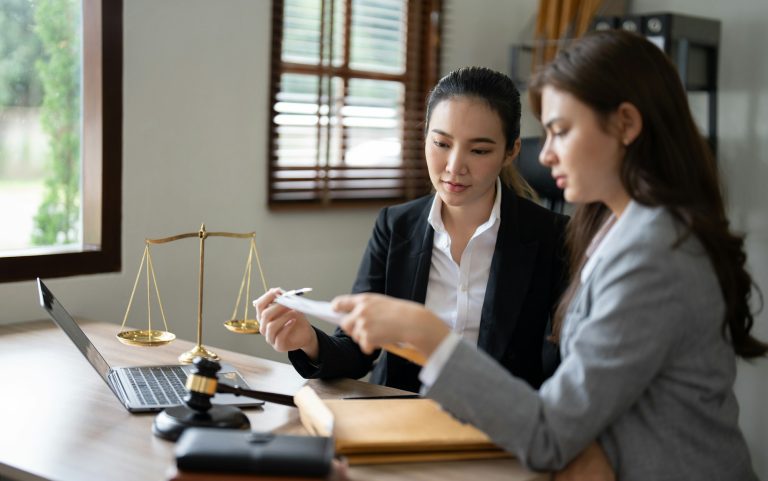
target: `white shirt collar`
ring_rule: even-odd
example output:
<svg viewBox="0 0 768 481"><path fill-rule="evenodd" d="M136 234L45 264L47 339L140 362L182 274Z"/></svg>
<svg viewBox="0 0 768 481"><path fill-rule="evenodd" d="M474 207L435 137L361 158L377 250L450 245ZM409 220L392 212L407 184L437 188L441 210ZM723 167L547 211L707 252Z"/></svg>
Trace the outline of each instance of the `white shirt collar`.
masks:
<svg viewBox="0 0 768 481"><path fill-rule="evenodd" d="M473 237L483 233L494 225L500 217L500 207L502 192L502 186L500 178L496 178L496 187L494 203L490 214L488 220L479 226L474 233ZM443 203L439 195L435 193L433 201L428 218L429 223L437 234L447 234L442 218L441 211Z"/></svg>

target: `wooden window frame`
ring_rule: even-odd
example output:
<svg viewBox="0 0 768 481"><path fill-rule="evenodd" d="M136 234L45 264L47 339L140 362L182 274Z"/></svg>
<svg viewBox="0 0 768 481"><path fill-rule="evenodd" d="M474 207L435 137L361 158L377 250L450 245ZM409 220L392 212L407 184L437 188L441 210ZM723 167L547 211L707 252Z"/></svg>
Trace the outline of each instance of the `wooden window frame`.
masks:
<svg viewBox="0 0 768 481"><path fill-rule="evenodd" d="M269 127L267 154L268 161L267 190L267 206L273 210L297 208L319 208L353 206L377 206L414 199L430 192L431 188L423 152L423 123L427 94L439 78L440 40L441 32L442 0L407 0L408 27L406 41L406 69L403 75L357 71L348 67L349 55L349 19L346 18L344 63L340 66L326 65L316 66L282 62L282 49L284 6L283 0L274 0L272 15L272 48L271 59ZM311 190L317 197L310 199L276 199L279 190L275 186L277 173L292 170L278 165L277 148L277 126L274 120L277 114L275 107L280 89L280 78L283 73L317 74L320 78L335 77L343 79L345 96L349 79L368 79L400 81L404 83L405 91L401 152L403 163L398 167L377 167L383 169L401 171L404 182L401 194L375 197L363 195L356 197L351 193L357 189L340 189L336 191L328 187L329 177L325 174L330 170L335 171L352 170L352 167L330 167L318 164L314 166L316 175L313 181L325 184L325 188ZM342 198L332 197L333 192L345 191L349 197ZM353 177L357 180L373 180L390 177L368 177ZM351 10L352 0L346 0L347 11ZM359 168L376 171L377 166Z"/></svg>
<svg viewBox="0 0 768 481"><path fill-rule="evenodd" d="M121 268L122 177L123 25L123 0L84 0L84 30L100 27L101 57L91 58L85 50L83 54L84 61L94 61L101 64L101 83L93 84L89 94L101 99L101 109L95 108L89 99L84 98L83 165L91 167L83 172L83 205L84 247L83 251L55 253L55 246L50 254L9 257L0 257L0 282L8 282L30 280L36 277L47 278L113 272L118 272ZM88 73L84 71L84 86L89 82ZM88 155L100 156L100 159L84 158ZM102 134L90 136L90 132L98 132ZM90 12L99 12L93 18Z"/></svg>

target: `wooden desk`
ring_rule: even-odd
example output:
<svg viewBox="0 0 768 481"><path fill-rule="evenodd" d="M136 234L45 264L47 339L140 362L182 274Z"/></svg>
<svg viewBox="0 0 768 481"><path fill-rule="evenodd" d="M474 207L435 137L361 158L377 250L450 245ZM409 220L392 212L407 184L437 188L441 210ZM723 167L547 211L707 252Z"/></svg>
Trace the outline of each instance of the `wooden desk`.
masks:
<svg viewBox="0 0 768 481"><path fill-rule="evenodd" d="M154 414L129 414L62 331L49 320L0 326L0 479L25 480L88 481L117 480L163 481L174 464L173 444L155 437L151 431ZM395 480L413 478L424 480L478 479L489 480L545 480L549 476L526 471L513 459L502 460L362 466L350 467L350 477L355 480ZM166 346L154 348L136 348L123 345L114 338L119 326L110 323L84 322L80 324L111 366L173 364L178 354L192 347L193 343L178 340ZM226 362L235 366L254 389L292 394L307 382L298 375L290 365L218 349L214 349ZM267 403L264 408L246 409L253 430L271 430L287 433L305 433L295 408ZM308 381L322 397L331 398L352 395L375 395L400 391L353 380L323 381ZM265 342L258 337L254 337L254 343Z"/></svg>

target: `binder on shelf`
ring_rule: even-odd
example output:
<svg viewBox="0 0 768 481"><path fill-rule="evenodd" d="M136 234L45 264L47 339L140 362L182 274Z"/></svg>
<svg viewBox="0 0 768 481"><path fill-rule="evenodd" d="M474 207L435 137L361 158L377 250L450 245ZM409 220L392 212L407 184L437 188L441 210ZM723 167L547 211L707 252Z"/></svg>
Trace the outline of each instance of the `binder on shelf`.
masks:
<svg viewBox="0 0 768 481"><path fill-rule="evenodd" d="M594 17L590 25L589 30L597 31L610 30L618 28L618 21L620 17L612 16L599 15Z"/></svg>
<svg viewBox="0 0 768 481"><path fill-rule="evenodd" d="M683 82L687 90L715 90L716 76L717 51L720 39L720 22L716 20L664 12L666 13L632 14L634 15L596 17L591 26L591 30L604 30L616 28L635 32L642 35L655 44L670 57L677 67Z"/></svg>
<svg viewBox="0 0 768 481"><path fill-rule="evenodd" d="M720 22L716 20L669 13L653 13L642 15L643 34L667 54L677 66L681 79L688 90L712 90L716 89L717 63L717 52L720 39Z"/></svg>
<svg viewBox="0 0 768 481"><path fill-rule="evenodd" d="M677 40L684 39L693 44L705 46L718 46L720 36L720 22L716 20L670 13L652 13L642 15L643 26L642 31L645 36L657 38L660 46L667 54L671 54L673 42Z"/></svg>
<svg viewBox="0 0 768 481"><path fill-rule="evenodd" d="M683 85L691 98L691 93L705 94L706 106L701 110L706 113L707 119L698 123L707 137L713 152L717 153L717 77L720 36L720 20L704 18L667 12L638 14L614 18L615 24L614 28L621 28L642 34L666 53L676 67ZM592 30L603 30L608 28L611 21L607 20L599 25L595 21L592 25Z"/></svg>
<svg viewBox="0 0 768 481"><path fill-rule="evenodd" d="M637 33L642 35L642 27L643 23L642 21L642 17L638 15L626 15L619 18L617 24L617 28Z"/></svg>

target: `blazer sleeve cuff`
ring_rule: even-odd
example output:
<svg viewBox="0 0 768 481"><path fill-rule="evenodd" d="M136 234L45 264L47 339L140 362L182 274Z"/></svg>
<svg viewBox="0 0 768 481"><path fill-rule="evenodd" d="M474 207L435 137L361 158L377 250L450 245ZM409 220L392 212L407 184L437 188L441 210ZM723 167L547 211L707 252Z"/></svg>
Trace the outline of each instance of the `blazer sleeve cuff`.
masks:
<svg viewBox="0 0 768 481"><path fill-rule="evenodd" d="M317 361L313 361L304 351L300 349L288 352L288 356L289 360L299 374L306 379L313 379L321 376L323 364L322 362L324 351L323 347L324 343L323 337L328 335L313 326L313 328L318 338L318 357Z"/></svg>
<svg viewBox="0 0 768 481"><path fill-rule="evenodd" d="M461 339L461 337L452 330L443 340L429 358L419 373L419 379L422 383L422 390L424 391L433 385L439 376Z"/></svg>

